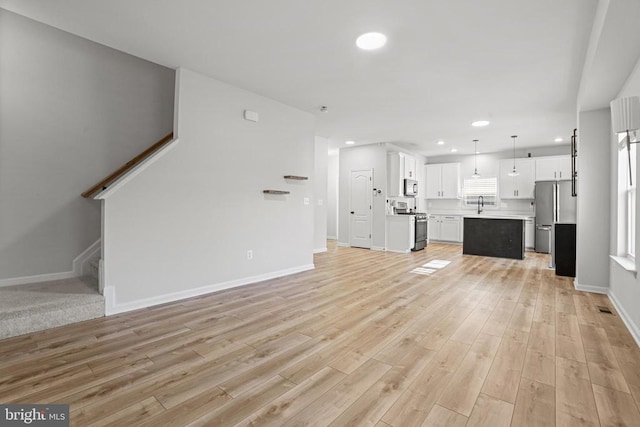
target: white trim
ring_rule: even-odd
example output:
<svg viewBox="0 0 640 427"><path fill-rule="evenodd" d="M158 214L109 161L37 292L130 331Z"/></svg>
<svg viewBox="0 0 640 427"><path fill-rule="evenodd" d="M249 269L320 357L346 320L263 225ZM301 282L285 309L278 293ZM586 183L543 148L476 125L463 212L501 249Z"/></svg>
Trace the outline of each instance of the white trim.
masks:
<svg viewBox="0 0 640 427"><path fill-rule="evenodd" d="M97 254L101 251L101 239L99 239L91 245L73 260L72 265L72 270L76 276L82 276L85 269L85 265L97 258Z"/></svg>
<svg viewBox="0 0 640 427"><path fill-rule="evenodd" d="M337 237L335 236L327 236L327 240L337 240Z"/></svg>
<svg viewBox="0 0 640 427"><path fill-rule="evenodd" d="M606 286L580 285L577 280L576 278L574 281L574 288L577 290L587 292L602 294L608 294L609 288Z"/></svg>
<svg viewBox="0 0 640 427"><path fill-rule="evenodd" d="M337 246L344 247L350 247L350 244L349 243L341 242L337 242Z"/></svg>
<svg viewBox="0 0 640 427"><path fill-rule="evenodd" d="M105 313L107 316L171 302L228 289L263 281L311 270L316 267L312 264L301 266L250 277L214 284L206 286L142 299L121 304L116 303L115 287L108 286L104 288L105 303Z"/></svg>
<svg viewBox="0 0 640 427"><path fill-rule="evenodd" d="M40 282L69 279L73 278L77 276L74 271L69 271L67 272L62 272L20 277L10 278L4 279L0 279L0 287L28 284Z"/></svg>
<svg viewBox="0 0 640 427"><path fill-rule="evenodd" d="M127 183L144 170L163 156L179 143L179 139L174 139L169 142L158 150L128 171L105 189L98 193L93 199L106 199L116 192Z"/></svg>
<svg viewBox="0 0 640 427"><path fill-rule="evenodd" d="M327 252L327 248L325 247L323 248L318 248L313 250L314 255L315 254L320 253Z"/></svg>
<svg viewBox="0 0 640 427"><path fill-rule="evenodd" d="M620 303L613 292L609 292L608 296L622 320L625 325L638 345L640 347L640 328L636 325Z"/></svg>
<svg viewBox="0 0 640 427"><path fill-rule="evenodd" d="M634 274L634 276L637 272L635 261L628 257L610 255L610 258L618 264L621 268Z"/></svg>
<svg viewBox="0 0 640 427"><path fill-rule="evenodd" d="M369 249L376 251L386 251L385 247L375 246L373 246Z"/></svg>

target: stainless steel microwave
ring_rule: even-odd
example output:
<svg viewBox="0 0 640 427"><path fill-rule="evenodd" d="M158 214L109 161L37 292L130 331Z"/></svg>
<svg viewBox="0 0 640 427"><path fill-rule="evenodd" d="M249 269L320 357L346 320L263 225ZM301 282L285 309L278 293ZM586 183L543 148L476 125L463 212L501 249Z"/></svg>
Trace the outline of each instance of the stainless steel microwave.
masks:
<svg viewBox="0 0 640 427"><path fill-rule="evenodd" d="M414 180L409 179L405 179L404 182L404 195L407 197L416 197L418 194L418 182Z"/></svg>

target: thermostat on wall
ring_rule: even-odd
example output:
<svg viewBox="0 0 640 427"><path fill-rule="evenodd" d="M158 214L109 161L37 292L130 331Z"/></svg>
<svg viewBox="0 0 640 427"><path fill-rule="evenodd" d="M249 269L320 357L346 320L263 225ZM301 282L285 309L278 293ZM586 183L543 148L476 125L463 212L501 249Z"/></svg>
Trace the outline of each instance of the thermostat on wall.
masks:
<svg viewBox="0 0 640 427"><path fill-rule="evenodd" d="M244 110L244 117L245 119L250 121L257 122L259 121L259 116L257 112L252 111L248 110Z"/></svg>

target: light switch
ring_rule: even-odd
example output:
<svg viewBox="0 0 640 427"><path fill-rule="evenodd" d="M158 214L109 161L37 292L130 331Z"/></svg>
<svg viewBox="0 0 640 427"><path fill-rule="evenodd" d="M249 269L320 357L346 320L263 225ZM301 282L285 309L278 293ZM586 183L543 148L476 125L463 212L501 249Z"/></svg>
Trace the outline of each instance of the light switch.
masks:
<svg viewBox="0 0 640 427"><path fill-rule="evenodd" d="M303 200L304 201L304 205L309 205L310 201L310 199L305 197Z"/></svg>

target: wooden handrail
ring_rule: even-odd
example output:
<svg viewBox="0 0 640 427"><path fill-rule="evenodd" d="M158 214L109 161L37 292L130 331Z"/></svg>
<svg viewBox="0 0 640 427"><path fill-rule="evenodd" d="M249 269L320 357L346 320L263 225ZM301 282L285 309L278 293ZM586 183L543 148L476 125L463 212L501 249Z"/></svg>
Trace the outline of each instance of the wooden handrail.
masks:
<svg viewBox="0 0 640 427"><path fill-rule="evenodd" d="M170 133L157 142L129 161L124 165L114 172L81 194L85 199L90 197L99 191L106 189L108 185L109 185L145 159L157 151L163 146L173 139L173 132Z"/></svg>

